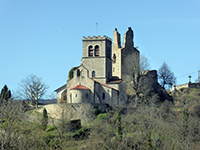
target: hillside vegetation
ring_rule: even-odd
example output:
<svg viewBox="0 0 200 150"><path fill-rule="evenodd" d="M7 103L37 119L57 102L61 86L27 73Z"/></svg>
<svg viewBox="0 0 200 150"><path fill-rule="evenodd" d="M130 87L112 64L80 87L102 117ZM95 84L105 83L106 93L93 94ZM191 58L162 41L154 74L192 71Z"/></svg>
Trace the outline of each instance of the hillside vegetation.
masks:
<svg viewBox="0 0 200 150"><path fill-rule="evenodd" d="M152 96L148 103L141 103L135 108L131 102L125 107L108 107L105 112L100 112L100 110L94 109L91 112L95 117L87 122L83 123L81 127L72 127L70 122L64 114L62 110L60 110L61 114L60 118L49 118L48 122L49 124L44 132L43 130L42 123L42 108L34 109L36 110L27 111L27 104L18 102L11 100L1 103L0 120L0 139L1 149L80 149L114 149L112 150L120 149L168 149L199 149L200 145L200 89L182 89L174 93L168 93L173 97L173 102L166 99L164 102L155 105L154 100L159 98L156 96ZM48 116L53 116L53 110L48 112L47 106L46 107ZM35 122L31 117L38 118Z"/></svg>

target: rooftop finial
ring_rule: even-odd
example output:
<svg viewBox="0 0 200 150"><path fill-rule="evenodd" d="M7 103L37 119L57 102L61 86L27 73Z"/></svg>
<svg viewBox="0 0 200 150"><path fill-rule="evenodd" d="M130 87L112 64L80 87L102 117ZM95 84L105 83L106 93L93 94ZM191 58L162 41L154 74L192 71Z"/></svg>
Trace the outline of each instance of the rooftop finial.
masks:
<svg viewBox="0 0 200 150"><path fill-rule="evenodd" d="M96 23L96 27L97 37L98 35L98 23Z"/></svg>

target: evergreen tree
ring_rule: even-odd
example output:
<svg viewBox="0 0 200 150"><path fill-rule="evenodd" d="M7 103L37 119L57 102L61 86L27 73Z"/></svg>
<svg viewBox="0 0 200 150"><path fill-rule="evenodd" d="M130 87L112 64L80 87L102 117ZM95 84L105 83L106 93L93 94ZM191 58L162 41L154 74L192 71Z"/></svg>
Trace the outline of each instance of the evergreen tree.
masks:
<svg viewBox="0 0 200 150"><path fill-rule="evenodd" d="M120 113L121 112L117 111L116 121L117 127L117 132L116 130L117 134L117 138L120 142L122 139L122 132L121 119Z"/></svg>
<svg viewBox="0 0 200 150"><path fill-rule="evenodd" d="M48 122L48 118L47 111L44 107L43 113L42 124L42 129L45 131L47 127Z"/></svg>
<svg viewBox="0 0 200 150"><path fill-rule="evenodd" d="M152 144L151 141L152 143L151 136L151 131L149 130L147 134L147 149L152 149Z"/></svg>
<svg viewBox="0 0 200 150"><path fill-rule="evenodd" d="M9 101L7 100L11 98L11 92L12 91L8 90L8 88L6 84L2 89L0 95L0 99L2 100Z"/></svg>

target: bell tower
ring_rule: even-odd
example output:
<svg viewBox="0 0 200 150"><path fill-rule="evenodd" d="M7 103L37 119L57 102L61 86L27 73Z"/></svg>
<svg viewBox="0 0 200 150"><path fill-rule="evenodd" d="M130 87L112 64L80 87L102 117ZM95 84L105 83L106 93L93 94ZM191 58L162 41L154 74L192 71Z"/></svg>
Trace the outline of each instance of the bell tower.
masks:
<svg viewBox="0 0 200 150"><path fill-rule="evenodd" d="M98 36L94 36L92 37L83 37L82 42L83 40L83 48L82 63L89 71L89 77L93 78L98 81L104 83L105 83L110 79L112 78L112 68L111 49L112 41L109 37L105 36L102 37Z"/></svg>

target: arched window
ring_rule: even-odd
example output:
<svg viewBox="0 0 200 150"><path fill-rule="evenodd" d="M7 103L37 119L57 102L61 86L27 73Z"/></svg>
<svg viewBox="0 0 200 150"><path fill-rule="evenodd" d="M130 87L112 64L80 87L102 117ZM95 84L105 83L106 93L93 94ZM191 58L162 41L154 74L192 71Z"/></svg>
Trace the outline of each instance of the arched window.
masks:
<svg viewBox="0 0 200 150"><path fill-rule="evenodd" d="M97 44L95 47L95 56L99 56L99 46Z"/></svg>
<svg viewBox="0 0 200 150"><path fill-rule="evenodd" d="M90 45L88 48L88 56L92 57L93 55L93 46Z"/></svg>
<svg viewBox="0 0 200 150"><path fill-rule="evenodd" d="M80 70L78 68L77 73L77 77L80 77Z"/></svg>
<svg viewBox="0 0 200 150"><path fill-rule="evenodd" d="M102 93L102 98L104 101L105 97L105 93Z"/></svg>
<svg viewBox="0 0 200 150"><path fill-rule="evenodd" d="M92 71L92 76L94 79L95 75L95 71Z"/></svg>

